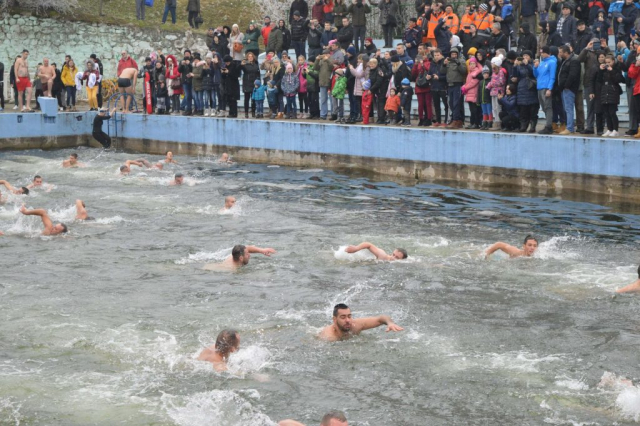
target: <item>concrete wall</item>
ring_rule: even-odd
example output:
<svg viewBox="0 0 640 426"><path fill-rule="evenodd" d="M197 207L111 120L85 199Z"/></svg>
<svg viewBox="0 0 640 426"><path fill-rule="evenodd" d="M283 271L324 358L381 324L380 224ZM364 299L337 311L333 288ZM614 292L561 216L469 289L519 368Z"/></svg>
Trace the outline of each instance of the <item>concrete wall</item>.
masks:
<svg viewBox="0 0 640 426"><path fill-rule="evenodd" d="M79 146L88 145L91 138L91 120L93 116L86 113L71 113L59 114L54 117L47 117L43 114L39 113L11 114L0 114L0 150L47 149L58 149Z"/></svg>

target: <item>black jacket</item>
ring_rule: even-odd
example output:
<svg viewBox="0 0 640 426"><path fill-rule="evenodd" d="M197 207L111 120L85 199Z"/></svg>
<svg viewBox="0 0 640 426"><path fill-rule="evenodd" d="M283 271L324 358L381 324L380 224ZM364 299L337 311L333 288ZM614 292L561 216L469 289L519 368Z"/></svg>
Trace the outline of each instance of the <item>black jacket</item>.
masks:
<svg viewBox="0 0 640 426"><path fill-rule="evenodd" d="M321 39L323 31L319 28L317 27L314 29L309 28L307 36L307 41L310 48L322 48L322 46Z"/></svg>
<svg viewBox="0 0 640 426"><path fill-rule="evenodd" d="M301 18L297 20L293 19L291 22L291 40L296 41L304 41L307 35L309 20L305 19L301 17Z"/></svg>
<svg viewBox="0 0 640 426"><path fill-rule="evenodd" d="M233 60L226 69L228 70L227 72L222 74L222 83L224 90L225 95L232 99L239 100L240 98L240 87L239 80L241 72L239 63Z"/></svg>
<svg viewBox="0 0 640 426"><path fill-rule="evenodd" d="M620 84L624 82L624 77L620 69L617 64L615 64L611 71L599 69L596 78L597 85L600 85L600 100L601 104L612 104L616 105L619 104L620 100L621 89Z"/></svg>
<svg viewBox="0 0 640 426"><path fill-rule="evenodd" d="M290 49L291 45L291 33L289 29L285 26L280 26L282 27L279 27L282 33L282 41L283 39L282 47L282 51L287 51Z"/></svg>
<svg viewBox="0 0 640 426"><path fill-rule="evenodd" d="M525 50L531 51L534 57L538 54L537 49L537 39L535 35L531 33L531 30L528 23L522 23L520 27L524 30L518 39L517 47L517 51L520 55Z"/></svg>
<svg viewBox="0 0 640 426"><path fill-rule="evenodd" d="M560 68L558 76L558 89L561 91L567 89L577 94L580 86L581 68L581 64L576 54L572 54L569 58L563 61L561 65L559 65Z"/></svg>
<svg viewBox="0 0 640 426"><path fill-rule="evenodd" d="M191 73L193 69L192 62L192 60L189 60L189 64L184 64L181 60L178 70L180 73L181 83L184 84L191 84L192 82L192 77L187 77L187 74Z"/></svg>
<svg viewBox="0 0 640 426"><path fill-rule="evenodd" d="M309 10L307 2L304 0L294 0L291 5L289 12L289 23L292 23L294 20L293 16L294 12L298 11L302 20L306 20L309 15Z"/></svg>
<svg viewBox="0 0 640 426"><path fill-rule="evenodd" d="M341 27L338 33L336 38L340 45L342 49L347 49L353 40L353 27L350 23L350 25Z"/></svg>
<svg viewBox="0 0 640 426"><path fill-rule="evenodd" d="M242 80L243 90L244 93L252 93L254 86L254 81L260 79L260 71L259 66L257 62L247 62L243 65L241 67L243 74Z"/></svg>
<svg viewBox="0 0 640 426"><path fill-rule="evenodd" d="M549 46L553 46L560 47L563 43L562 38L558 32L557 31L557 21L550 21L548 22L549 26L549 34L547 42L548 47Z"/></svg>
<svg viewBox="0 0 640 426"><path fill-rule="evenodd" d="M580 32L580 31L577 32L577 36L575 44L573 45L575 54L580 54L594 36L590 28L586 27L585 31Z"/></svg>

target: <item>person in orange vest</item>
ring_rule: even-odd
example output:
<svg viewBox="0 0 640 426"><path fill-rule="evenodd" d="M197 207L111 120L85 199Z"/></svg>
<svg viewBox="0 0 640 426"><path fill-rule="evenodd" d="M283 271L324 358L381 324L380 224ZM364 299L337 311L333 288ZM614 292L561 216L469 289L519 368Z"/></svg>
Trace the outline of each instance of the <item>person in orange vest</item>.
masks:
<svg viewBox="0 0 640 426"><path fill-rule="evenodd" d="M458 35L461 39L463 45L466 46L468 41L471 37L470 32L470 26L475 23L476 16L475 9L475 5L465 5L465 11L460 20L460 27Z"/></svg>
<svg viewBox="0 0 640 426"><path fill-rule="evenodd" d="M449 31L454 35L458 33L459 29L460 22L458 16L454 12L453 5L447 5L445 8L445 12L444 17L446 24L449 28Z"/></svg>
<svg viewBox="0 0 640 426"><path fill-rule="evenodd" d="M428 20L427 31L427 37L426 42L430 42L433 46L437 45L437 44L434 32L440 18L444 17L445 13L442 9L443 9L442 3L438 3L434 2L432 5L431 14Z"/></svg>
<svg viewBox="0 0 640 426"><path fill-rule="evenodd" d="M478 31L485 31L491 29L494 22L494 15L488 13L488 6L483 2L479 7L478 13L476 15L475 24Z"/></svg>

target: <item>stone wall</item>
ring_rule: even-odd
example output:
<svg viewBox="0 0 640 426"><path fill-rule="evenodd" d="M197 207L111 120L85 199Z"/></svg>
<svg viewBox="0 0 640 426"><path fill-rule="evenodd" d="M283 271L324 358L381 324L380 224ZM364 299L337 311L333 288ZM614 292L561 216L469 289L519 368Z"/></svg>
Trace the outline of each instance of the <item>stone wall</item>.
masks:
<svg viewBox="0 0 640 426"><path fill-rule="evenodd" d="M207 48L203 37L193 35L190 30L183 33L171 32L162 30L159 23L157 29L144 29L83 22L77 22L29 16L0 14L0 62L5 63L5 72L8 73L15 57L25 48L30 51L30 71L34 73L36 64L46 57L60 66L63 62L66 54L70 54L78 66L94 52L103 62L105 77L114 79L121 50L127 50L140 66L144 66L144 58L160 47L165 54L182 52L185 48L206 53Z"/></svg>

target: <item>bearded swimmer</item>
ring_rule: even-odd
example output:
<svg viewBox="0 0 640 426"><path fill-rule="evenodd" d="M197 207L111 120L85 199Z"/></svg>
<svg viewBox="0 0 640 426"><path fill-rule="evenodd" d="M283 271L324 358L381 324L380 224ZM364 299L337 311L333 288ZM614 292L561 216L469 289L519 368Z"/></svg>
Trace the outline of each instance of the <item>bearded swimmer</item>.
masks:
<svg viewBox="0 0 640 426"><path fill-rule="evenodd" d="M260 253L268 257L277 252L272 248L261 248L250 245L247 246L243 245L237 245L233 247L231 255L221 263L213 264L208 264L204 266L204 270L236 270L248 264L252 253Z"/></svg>
<svg viewBox="0 0 640 426"><path fill-rule="evenodd" d="M487 249L485 254L485 258L487 258L496 251L500 250L508 254L511 258L520 257L530 257L534 254L538 247L538 242L536 238L528 234L525 238L524 243L522 249L512 246L503 242L497 242L492 245Z"/></svg>
<svg viewBox="0 0 640 426"><path fill-rule="evenodd" d="M350 308L345 304L336 304L333 310L333 324L325 327L319 334L320 339L331 342L348 339L353 336L359 335L362 331L378 327L382 325L387 325L387 332L392 331L396 332L405 330L403 328L394 323L392 319L386 315L381 315L374 317L357 318L353 320Z"/></svg>

